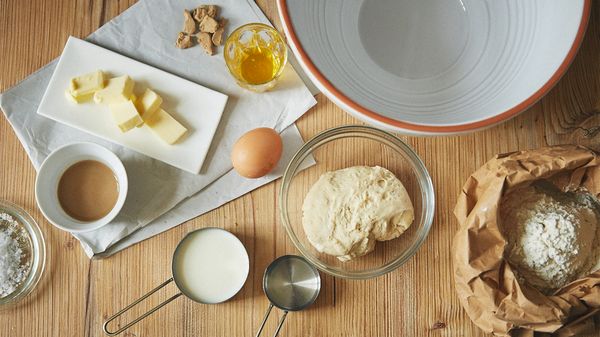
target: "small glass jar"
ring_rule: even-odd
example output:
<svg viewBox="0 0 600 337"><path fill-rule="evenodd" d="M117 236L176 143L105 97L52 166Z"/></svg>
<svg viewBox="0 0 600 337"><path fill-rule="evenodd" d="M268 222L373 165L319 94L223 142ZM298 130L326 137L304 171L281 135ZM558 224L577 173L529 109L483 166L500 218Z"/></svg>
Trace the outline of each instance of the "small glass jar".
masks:
<svg viewBox="0 0 600 337"><path fill-rule="evenodd" d="M240 27L230 34L225 43L224 50L224 56L227 67L239 85L252 91L261 92L265 91L273 87L283 71L287 62L287 47L281 34L273 28L267 25L259 23L250 23Z"/></svg>
<svg viewBox="0 0 600 337"><path fill-rule="evenodd" d="M14 204L0 199L0 213L6 213L14 219L22 230L21 236L19 240L24 244L22 248L30 267L27 277L23 282L19 284L15 291L4 297L0 298L0 310L11 308L33 291L41 278L45 267L46 257L46 249L43 235L39 227L35 221L25 210Z"/></svg>

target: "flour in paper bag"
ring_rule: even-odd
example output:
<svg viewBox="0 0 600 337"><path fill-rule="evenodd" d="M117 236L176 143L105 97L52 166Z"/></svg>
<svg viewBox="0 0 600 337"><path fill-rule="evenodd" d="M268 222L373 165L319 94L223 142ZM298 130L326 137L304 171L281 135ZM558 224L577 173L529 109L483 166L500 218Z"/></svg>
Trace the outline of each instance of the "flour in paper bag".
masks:
<svg viewBox="0 0 600 337"><path fill-rule="evenodd" d="M509 193L501 203L501 213L504 234L507 239L506 257L516 267L519 278L545 293L549 293L591 272L598 259L599 243L598 213L589 198L575 198L570 194L560 193L560 195L551 194L536 187L530 186Z"/></svg>

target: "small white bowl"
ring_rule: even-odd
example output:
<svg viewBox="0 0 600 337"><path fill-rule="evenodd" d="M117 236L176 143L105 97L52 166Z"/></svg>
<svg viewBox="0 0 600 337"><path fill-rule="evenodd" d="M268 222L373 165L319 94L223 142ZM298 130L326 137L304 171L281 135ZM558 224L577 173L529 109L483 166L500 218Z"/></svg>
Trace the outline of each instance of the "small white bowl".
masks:
<svg viewBox="0 0 600 337"><path fill-rule="evenodd" d="M49 155L41 165L36 179L35 190L36 199L38 206L47 220L60 229L74 233L91 231L100 228L113 220L120 211L125 201L128 189L128 181L126 171L121 161L114 153L99 145L92 143L83 142L66 145L57 149ZM80 221L68 215L62 208L59 202L57 194L58 183L65 170L74 164L84 160L95 160L102 163L111 169L118 181L119 193L116 204L110 212L102 218L95 221L87 222Z"/></svg>

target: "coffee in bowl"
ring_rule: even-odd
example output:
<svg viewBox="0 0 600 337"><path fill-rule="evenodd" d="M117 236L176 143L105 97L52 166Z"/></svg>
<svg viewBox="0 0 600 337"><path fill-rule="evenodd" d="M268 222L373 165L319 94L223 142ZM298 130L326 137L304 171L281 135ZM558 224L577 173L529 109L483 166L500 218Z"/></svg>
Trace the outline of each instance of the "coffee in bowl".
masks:
<svg viewBox="0 0 600 337"><path fill-rule="evenodd" d="M101 162L94 160L84 160L76 163L67 168L60 178L57 189L57 196L61 207L67 214L77 220L85 222L94 221L98 220L109 214L116 204L119 194L119 185L114 173L111 169Z"/></svg>

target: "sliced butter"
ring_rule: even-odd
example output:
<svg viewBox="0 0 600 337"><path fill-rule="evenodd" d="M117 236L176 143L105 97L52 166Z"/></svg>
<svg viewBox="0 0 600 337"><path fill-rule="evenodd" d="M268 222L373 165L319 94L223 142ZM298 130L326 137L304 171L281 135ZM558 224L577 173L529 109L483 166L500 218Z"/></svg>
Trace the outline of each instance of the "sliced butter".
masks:
<svg viewBox="0 0 600 337"><path fill-rule="evenodd" d="M69 90L65 90L65 95L67 98L69 100L74 103L78 103L77 104L90 100L93 96L93 93L86 95L81 95L76 97L72 95L71 91Z"/></svg>
<svg viewBox="0 0 600 337"><path fill-rule="evenodd" d="M164 141L169 144L173 144L177 142L188 130L163 109L159 108L155 115L151 119L146 121L146 125L148 125L153 132Z"/></svg>
<svg viewBox="0 0 600 337"><path fill-rule="evenodd" d="M122 102L129 101L133 93L134 82L127 74L122 76L116 77L110 79L105 87L94 94L94 102L99 103L110 104Z"/></svg>
<svg viewBox="0 0 600 337"><path fill-rule="evenodd" d="M151 89L147 88L144 92L142 96L135 102L137 109L141 116L144 121L150 120L158 110L163 101L163 99Z"/></svg>
<svg viewBox="0 0 600 337"><path fill-rule="evenodd" d="M137 110L134 105L132 101L126 100L128 101L109 104L109 108L111 112L113 118L115 122L118 126L122 132L126 132L137 126L142 124L143 122Z"/></svg>
<svg viewBox="0 0 600 337"><path fill-rule="evenodd" d="M92 97L94 93L100 90L104 87L104 75L102 71L98 70L93 72L76 77L72 78L70 82L69 88L67 92L73 99L76 103L82 102Z"/></svg>

